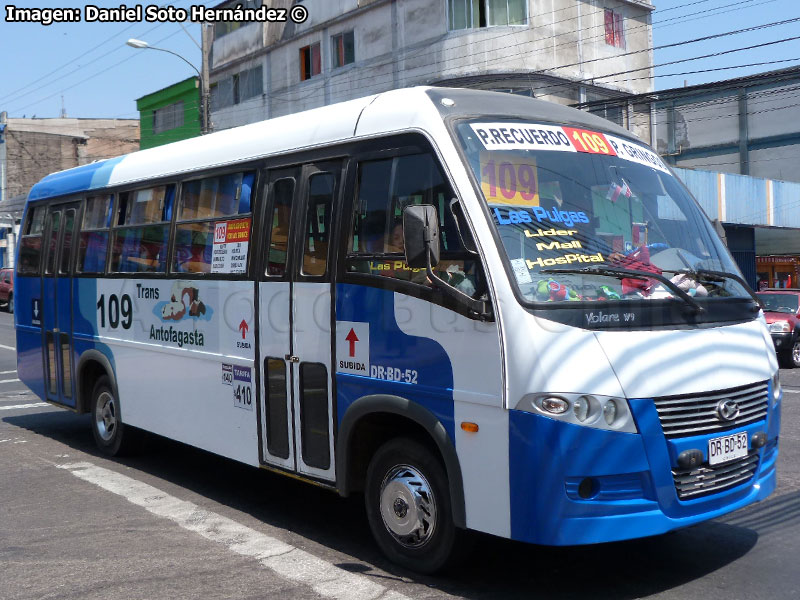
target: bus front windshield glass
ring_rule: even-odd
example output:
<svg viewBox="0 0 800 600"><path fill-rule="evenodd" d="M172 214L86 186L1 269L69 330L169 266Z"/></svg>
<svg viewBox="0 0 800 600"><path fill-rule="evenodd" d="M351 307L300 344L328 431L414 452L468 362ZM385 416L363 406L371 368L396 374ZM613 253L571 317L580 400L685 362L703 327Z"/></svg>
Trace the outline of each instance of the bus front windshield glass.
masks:
<svg viewBox="0 0 800 600"><path fill-rule="evenodd" d="M750 297L745 288L735 280L741 274L700 209L653 151L639 143L595 131L517 121L492 122L484 121L463 122L457 125L458 138L481 189L523 300L534 303L595 302L668 299L678 296L687 301L718 297Z"/></svg>

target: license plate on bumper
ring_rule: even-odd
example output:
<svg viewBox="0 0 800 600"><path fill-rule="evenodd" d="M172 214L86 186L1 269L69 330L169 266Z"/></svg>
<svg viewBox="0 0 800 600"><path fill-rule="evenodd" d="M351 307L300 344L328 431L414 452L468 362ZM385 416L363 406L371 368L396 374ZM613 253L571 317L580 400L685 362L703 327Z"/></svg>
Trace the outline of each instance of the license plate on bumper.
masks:
<svg viewBox="0 0 800 600"><path fill-rule="evenodd" d="M728 436L710 439L708 442L708 459L709 465L716 465L747 456L748 452L748 437L746 431Z"/></svg>

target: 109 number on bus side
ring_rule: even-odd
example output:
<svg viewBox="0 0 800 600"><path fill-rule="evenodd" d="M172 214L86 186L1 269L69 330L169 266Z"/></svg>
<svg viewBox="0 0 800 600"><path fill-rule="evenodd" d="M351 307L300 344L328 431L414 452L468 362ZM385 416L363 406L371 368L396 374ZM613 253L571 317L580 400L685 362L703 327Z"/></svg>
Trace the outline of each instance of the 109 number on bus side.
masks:
<svg viewBox="0 0 800 600"><path fill-rule="evenodd" d="M132 324L133 310L133 305L131 297L127 294L122 294L120 297L115 294L109 294L107 302L105 294L101 294L96 305L98 313L100 328L106 329L108 321L108 327L112 329L116 329L120 326L124 329L129 330Z"/></svg>

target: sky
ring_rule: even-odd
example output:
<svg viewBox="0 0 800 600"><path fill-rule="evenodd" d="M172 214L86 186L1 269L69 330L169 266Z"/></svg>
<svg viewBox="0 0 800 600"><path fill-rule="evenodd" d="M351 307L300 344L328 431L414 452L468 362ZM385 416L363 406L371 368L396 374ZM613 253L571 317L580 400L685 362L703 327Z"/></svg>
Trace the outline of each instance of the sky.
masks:
<svg viewBox="0 0 800 600"><path fill-rule="evenodd" d="M134 100L196 74L190 66L175 56L148 49L135 49L124 44L130 37L178 53L200 70L200 27L198 23L140 22L116 23L59 23L46 26L38 24L6 22L5 3L0 22L0 111L7 111L10 117L58 117L63 107L69 117L94 118L139 118ZM694 39L800 17L800 0L654 0L653 41L655 47L672 44L676 46L655 50L656 79L654 91L732 78L800 64L800 39L702 59L661 66L666 63L768 43L800 35L800 21L694 43L684 43ZM78 7L84 15L85 4L20 0L12 3L19 8ZM160 5L186 9L199 0L178 0ZM767 62L774 63L697 73L688 72ZM100 7L119 7L121 2L100 1L93 4ZM550 4L547 0L535 0L533 7ZM217 6L219 0L209 0L206 6ZM127 7L135 6L135 0L129 0Z"/></svg>

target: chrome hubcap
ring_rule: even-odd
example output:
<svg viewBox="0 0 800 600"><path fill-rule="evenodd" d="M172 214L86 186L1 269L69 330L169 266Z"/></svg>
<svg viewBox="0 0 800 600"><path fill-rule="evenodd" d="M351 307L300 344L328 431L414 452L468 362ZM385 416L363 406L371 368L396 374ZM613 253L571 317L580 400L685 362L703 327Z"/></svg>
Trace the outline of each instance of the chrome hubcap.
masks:
<svg viewBox="0 0 800 600"><path fill-rule="evenodd" d="M103 392L99 397L96 406L94 418L97 430L101 438L106 442L111 440L115 433L117 426L117 410L114 397L108 392Z"/></svg>
<svg viewBox="0 0 800 600"><path fill-rule="evenodd" d="M796 364L800 364L800 342L796 342L793 347L792 350L792 358L794 363Z"/></svg>
<svg viewBox="0 0 800 600"><path fill-rule="evenodd" d="M426 544L433 534L436 522L436 504L430 485L422 474L416 468L406 465L401 465L392 468L383 480L380 491L380 513L386 528L399 543L408 548L418 548Z"/></svg>

